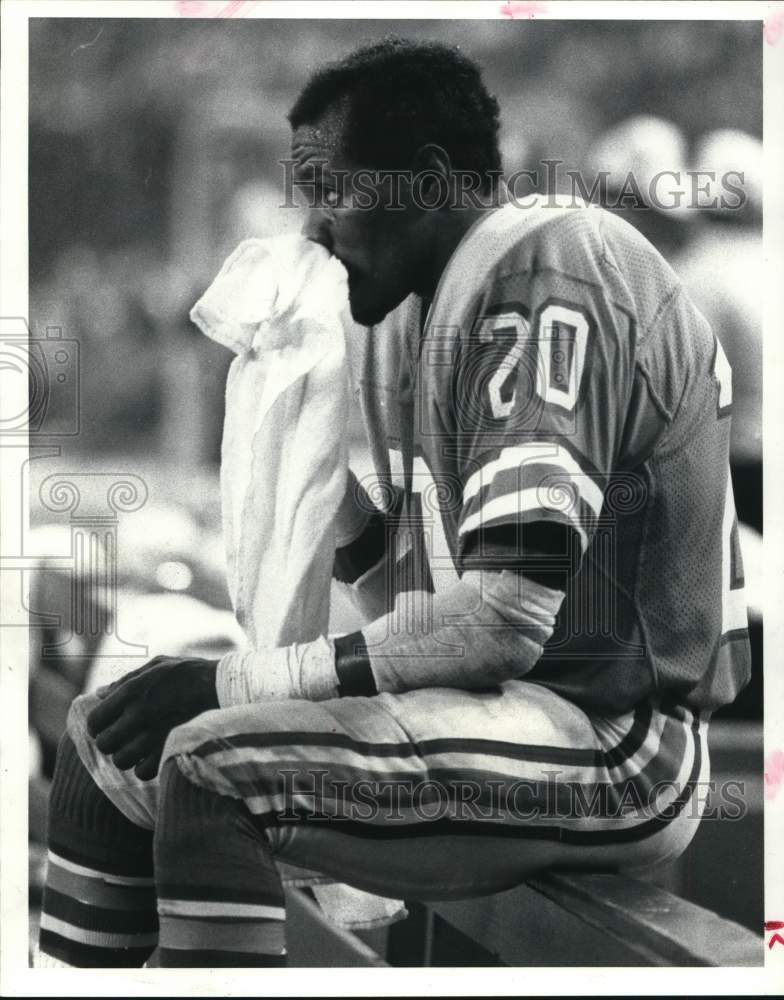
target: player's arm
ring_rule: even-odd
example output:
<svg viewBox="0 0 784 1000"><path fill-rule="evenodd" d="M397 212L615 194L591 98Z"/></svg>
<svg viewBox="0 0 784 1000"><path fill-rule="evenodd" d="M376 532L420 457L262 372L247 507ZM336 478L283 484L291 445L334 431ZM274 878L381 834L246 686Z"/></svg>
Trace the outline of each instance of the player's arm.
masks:
<svg viewBox="0 0 784 1000"><path fill-rule="evenodd" d="M411 593L405 596L415 617L401 633L397 610L376 620L361 631L332 640L322 637L312 642L277 649L226 654L218 665L216 683L221 708L258 701L297 698L316 701L343 696L363 696L433 687L451 687L467 690L486 688L523 675L535 665L552 630L564 594L535 582L516 571L470 571L449 589L437 594Z"/></svg>
<svg viewBox="0 0 784 1000"><path fill-rule="evenodd" d="M378 511L368 515L367 521L359 535L352 540L336 547L333 575L338 582L348 585L354 585L381 562L385 554L388 528L386 515Z"/></svg>
<svg viewBox="0 0 784 1000"><path fill-rule="evenodd" d="M386 547L386 516L376 508L364 487L358 480L353 471L349 468L344 496L335 517L335 556L333 575L340 583L352 584L378 564L384 555Z"/></svg>
<svg viewBox="0 0 784 1000"><path fill-rule="evenodd" d="M391 555L389 543L390 536L398 528L400 494L387 511L379 510L353 472L349 470L346 490L335 520L336 551L333 567L333 578L360 614L363 621L370 621L389 612L394 594L389 584L392 574Z"/></svg>
<svg viewBox="0 0 784 1000"><path fill-rule="evenodd" d="M564 593L538 583L515 570L471 570L450 588L433 595L416 592L405 595L407 622L402 630L400 607L360 631L334 640L339 695L371 695L381 692L398 692L431 687L449 687L467 690L487 688L526 674L536 664L548 639L552 634Z"/></svg>
<svg viewBox="0 0 784 1000"><path fill-rule="evenodd" d="M462 559L463 578L447 591L428 596L420 592L400 595L395 610L359 631L335 640L336 667L341 695L371 695L381 691L400 692L428 686L455 687L468 690L496 685L502 681L523 676L536 664L553 630L570 570L557 565L560 555L570 550L572 529L557 523L533 522L522 531L516 525L501 525L471 534Z"/></svg>

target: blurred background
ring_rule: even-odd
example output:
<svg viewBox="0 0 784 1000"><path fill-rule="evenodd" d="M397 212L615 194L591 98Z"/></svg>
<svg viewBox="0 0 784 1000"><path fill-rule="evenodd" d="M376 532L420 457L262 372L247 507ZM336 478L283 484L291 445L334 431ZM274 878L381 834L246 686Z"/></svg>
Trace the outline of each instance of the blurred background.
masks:
<svg viewBox="0 0 784 1000"><path fill-rule="evenodd" d="M610 170L610 187L631 170L640 178L662 170L694 168L746 172L744 211L624 212L672 262L719 336L734 370L735 396L732 460L753 626L754 682L712 728L714 777L745 781L748 812L739 822L704 822L687 856L656 877L664 885L755 929L762 927L762 625L757 611L761 541L761 34L758 22L343 21L30 19L29 189L30 326L46 357L71 359L62 392L52 381L40 442L59 421L76 421L72 437L52 437L60 452L30 459L31 551L42 557L31 577L31 891L34 904L40 885L47 791L56 747L72 697L106 678L107 664L132 669L159 652L220 653L238 638L223 578L218 469L225 378L232 356L197 332L187 315L230 251L243 239L299 229L299 210L283 208L283 170L278 161L288 155L287 111L309 73L319 65L389 32L457 44L477 60L501 105L504 170L537 169L540 157L560 158L564 170ZM76 471L95 484L128 473L142 480L141 502L107 513L100 488L93 509L85 491L78 509L52 500L52 476ZM352 430L355 456L363 460L359 425Z"/></svg>

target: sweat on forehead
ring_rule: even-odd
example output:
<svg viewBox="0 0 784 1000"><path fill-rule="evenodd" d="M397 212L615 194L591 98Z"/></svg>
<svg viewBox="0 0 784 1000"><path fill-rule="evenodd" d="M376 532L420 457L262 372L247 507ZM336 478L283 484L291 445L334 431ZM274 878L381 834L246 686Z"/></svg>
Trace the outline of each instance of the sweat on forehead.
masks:
<svg viewBox="0 0 784 1000"><path fill-rule="evenodd" d="M348 117L348 110L344 101L330 108L315 123L303 123L294 130L292 138L292 154L296 161L304 162L312 158L332 159L335 155L343 150L345 133Z"/></svg>

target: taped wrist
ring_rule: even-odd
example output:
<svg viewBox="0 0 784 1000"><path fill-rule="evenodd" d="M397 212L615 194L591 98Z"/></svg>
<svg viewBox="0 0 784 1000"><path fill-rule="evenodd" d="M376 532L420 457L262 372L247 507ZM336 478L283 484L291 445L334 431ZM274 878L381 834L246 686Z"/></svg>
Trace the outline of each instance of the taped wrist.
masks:
<svg viewBox="0 0 784 1000"><path fill-rule="evenodd" d="M334 642L322 636L311 642L293 644L289 646L255 651L240 650L227 653L218 663L216 681L218 700L221 708L264 701L298 699L319 701L337 697L338 693Z"/></svg>
<svg viewBox="0 0 784 1000"><path fill-rule="evenodd" d="M497 685L503 681L524 675L535 665L554 628L563 593L530 580L520 573L505 570L469 572L454 586L438 594L411 592L399 595L394 611L363 629L368 662L378 691L399 692L420 688L444 686L471 689Z"/></svg>

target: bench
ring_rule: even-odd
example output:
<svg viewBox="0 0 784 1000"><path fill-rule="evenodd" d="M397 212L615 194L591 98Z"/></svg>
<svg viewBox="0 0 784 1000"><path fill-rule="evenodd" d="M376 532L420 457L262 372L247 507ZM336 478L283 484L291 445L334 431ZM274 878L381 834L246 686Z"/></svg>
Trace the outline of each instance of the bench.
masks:
<svg viewBox="0 0 784 1000"><path fill-rule="evenodd" d="M586 872L549 872L505 892L472 900L411 906L410 918L383 931L352 933L328 923L308 891L292 890L288 896L290 965L294 967L357 966L365 967L498 965L503 966L755 966L763 965L763 939L744 927L648 883L617 874Z"/></svg>

